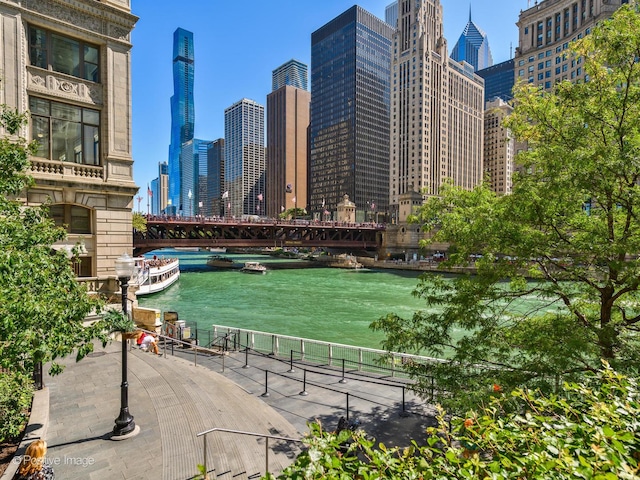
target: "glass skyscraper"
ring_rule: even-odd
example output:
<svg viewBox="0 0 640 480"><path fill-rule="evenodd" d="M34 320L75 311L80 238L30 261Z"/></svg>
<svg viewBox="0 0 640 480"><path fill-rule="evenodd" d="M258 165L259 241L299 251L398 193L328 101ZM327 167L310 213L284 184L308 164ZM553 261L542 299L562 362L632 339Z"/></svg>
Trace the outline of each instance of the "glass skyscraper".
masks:
<svg viewBox="0 0 640 480"><path fill-rule="evenodd" d="M183 143L193 140L195 115L194 110L194 50L193 33L179 27L174 33L173 48L173 73L174 93L171 99L171 142L169 148L169 196L168 200L171 206L168 213L175 213L179 207L188 190L184 192L183 173L181 169L180 155Z"/></svg>
<svg viewBox="0 0 640 480"><path fill-rule="evenodd" d="M225 171L225 193L223 191L225 215L231 215L236 217L259 214L260 199L264 195L265 183L265 171L266 167L265 158L264 106L252 100L245 98L225 109L224 167Z"/></svg>
<svg viewBox="0 0 640 480"><path fill-rule="evenodd" d="M308 69L307 65L299 61L293 59L273 70L272 75L272 92L283 86L287 85L306 90L308 89Z"/></svg>
<svg viewBox="0 0 640 480"><path fill-rule="evenodd" d="M387 211L389 192L389 164L390 64L392 27L358 6L354 6L312 33L311 58L311 92L309 185L309 205L312 212L334 211L346 193L356 205L358 219L363 220L366 212L375 209L376 214Z"/></svg>
<svg viewBox="0 0 640 480"><path fill-rule="evenodd" d="M397 0L386 6L385 11L385 22L392 26L392 27L397 28L398 12L398 2Z"/></svg>
<svg viewBox="0 0 640 480"><path fill-rule="evenodd" d="M487 36L471 19L471 9L469 12L469 20L452 51L450 57L458 62L465 61L474 67L475 70L484 69L493 65L493 61Z"/></svg>
<svg viewBox="0 0 640 480"><path fill-rule="evenodd" d="M477 75L483 78L485 83L485 102L489 102L497 97L505 101L509 101L513 98L514 76L514 70L515 66L513 58L482 70L476 71Z"/></svg>

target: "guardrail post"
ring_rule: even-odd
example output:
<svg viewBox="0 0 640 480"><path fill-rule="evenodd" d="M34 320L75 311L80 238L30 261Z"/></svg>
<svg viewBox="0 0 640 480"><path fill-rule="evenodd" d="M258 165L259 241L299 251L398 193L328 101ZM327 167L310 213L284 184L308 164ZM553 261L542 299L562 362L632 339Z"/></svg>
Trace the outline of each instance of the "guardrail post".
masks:
<svg viewBox="0 0 640 480"><path fill-rule="evenodd" d="M268 370L265 370L265 392L260 396L265 397L269 397L270 395L268 391Z"/></svg>
<svg viewBox="0 0 640 480"><path fill-rule="evenodd" d="M194 366L197 366L197 344L194 348Z"/></svg>
<svg viewBox="0 0 640 480"><path fill-rule="evenodd" d="M265 443L265 476L269 471L269 438L267 437L265 437L266 442Z"/></svg>
<svg viewBox="0 0 640 480"><path fill-rule="evenodd" d="M290 369L286 372L289 373L294 373L295 371L293 367L293 350L290 350Z"/></svg>
<svg viewBox="0 0 640 480"><path fill-rule="evenodd" d="M362 349L358 349L358 371L362 371L363 356L363 352Z"/></svg>
<svg viewBox="0 0 640 480"><path fill-rule="evenodd" d="M405 386L402 386L402 410L400 414L401 417L407 417L410 415L408 414L410 413L406 412L405 395Z"/></svg>
<svg viewBox="0 0 640 480"><path fill-rule="evenodd" d="M339 379L339 383L343 384L347 382L345 378L345 360L343 357L342 362L342 377L340 381Z"/></svg>
<svg viewBox="0 0 640 480"><path fill-rule="evenodd" d="M298 394L302 396L307 396L308 394L308 392L306 390L306 377L307 371L305 368L303 371L303 390Z"/></svg>
<svg viewBox="0 0 640 480"><path fill-rule="evenodd" d="M304 339L301 338L300 340L301 356L301 360L304 361L305 353L305 344Z"/></svg>
<svg viewBox="0 0 640 480"><path fill-rule="evenodd" d="M206 476L208 472L207 459L207 435L206 433L203 437L203 445L204 443L203 452L203 457L204 475Z"/></svg>
<svg viewBox="0 0 640 480"><path fill-rule="evenodd" d="M346 396L346 417L347 423L349 420L349 394L347 391Z"/></svg>
<svg viewBox="0 0 640 480"><path fill-rule="evenodd" d="M329 344L328 347L328 365L331 366L332 366L333 354L333 349L331 344Z"/></svg>
<svg viewBox="0 0 640 480"><path fill-rule="evenodd" d="M224 374L225 370L225 358L226 356L224 352L223 351L222 358L222 371Z"/></svg>
<svg viewBox="0 0 640 480"><path fill-rule="evenodd" d="M245 364L242 368L244 369L249 368L248 361L249 350L249 346L247 345L245 348Z"/></svg>

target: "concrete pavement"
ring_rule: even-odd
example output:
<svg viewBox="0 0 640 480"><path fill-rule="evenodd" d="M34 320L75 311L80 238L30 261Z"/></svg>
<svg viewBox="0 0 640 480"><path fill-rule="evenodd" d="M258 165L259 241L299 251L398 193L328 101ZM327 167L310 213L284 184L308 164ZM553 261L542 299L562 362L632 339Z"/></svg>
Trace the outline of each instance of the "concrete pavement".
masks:
<svg viewBox="0 0 640 480"><path fill-rule="evenodd" d="M319 420L327 430L334 430L341 416L357 419L368 434L388 445L408 445L411 439L422 440L426 426L432 424L429 407L408 392L397 379L365 376L353 372L342 376L341 372L329 368L298 364L292 373L289 363L267 355L249 355L239 352L223 356L205 356L192 350L167 350L166 356L157 356L134 348L128 354L129 409L141 431L137 436L121 441L110 440L111 432L120 410L121 343L116 341L77 363L70 359L62 375L45 378L50 394L49 423L45 438L49 445L48 458L53 464L57 479L152 479L180 480L192 478L198 473L197 464L203 464L203 439L195 434L213 428L225 428L298 439L308 432L307 422ZM218 432L208 435L207 457L211 478L228 479L258 478L265 473L266 451L264 438ZM295 460L301 449L300 443L269 440L269 470L276 474Z"/></svg>

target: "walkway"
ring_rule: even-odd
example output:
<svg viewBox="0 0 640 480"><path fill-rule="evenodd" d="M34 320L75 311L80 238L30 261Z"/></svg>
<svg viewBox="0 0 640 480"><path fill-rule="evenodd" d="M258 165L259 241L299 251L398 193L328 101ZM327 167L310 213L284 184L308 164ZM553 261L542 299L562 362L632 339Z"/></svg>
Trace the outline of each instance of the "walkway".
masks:
<svg viewBox="0 0 640 480"><path fill-rule="evenodd" d="M121 346L118 341L77 363L68 359L63 375L45 379L50 392L50 421L46 437L49 446L48 457L53 463L57 479L146 479L187 480L198 473L197 465L203 463L203 441L195 434L211 428L225 428L298 438L308 431L307 422L318 419L326 429L333 430L348 408L350 419L358 419L366 432L387 444L406 445L411 438L420 439L430 421L425 406L406 391L403 412L402 387L385 385L386 379L376 379L376 383L361 382L356 375L346 375L344 384L339 371L331 375L322 369L297 367L291 373L289 364L266 356L234 354L223 357L197 357L195 366L193 350L175 351L176 356L161 357L135 349L129 352L129 409L141 431L136 437L117 442L108 439L120 410ZM260 438L217 432L208 436L208 465L220 479L258 479L265 471L265 441ZM276 474L293 461L300 451L300 444L270 440L269 470Z"/></svg>

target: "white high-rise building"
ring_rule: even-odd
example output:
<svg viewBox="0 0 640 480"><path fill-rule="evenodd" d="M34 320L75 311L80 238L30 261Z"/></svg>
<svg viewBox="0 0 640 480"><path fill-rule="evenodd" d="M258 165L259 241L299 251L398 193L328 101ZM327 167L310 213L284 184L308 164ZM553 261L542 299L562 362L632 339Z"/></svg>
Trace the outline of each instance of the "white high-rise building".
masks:
<svg viewBox="0 0 640 480"><path fill-rule="evenodd" d="M450 177L456 185L470 189L482 181L484 102L484 83L469 64L461 64L448 57L446 40L443 35L443 9L439 0L400 0L398 4L398 16L397 29L393 37L391 71L390 174L390 208L393 221L403 222L409 214L427 198L438 194L443 181Z"/></svg>
<svg viewBox="0 0 640 480"><path fill-rule="evenodd" d="M225 109L225 132L224 147L225 171L224 211L227 216L231 215L237 217L256 214L258 210L260 194L264 194L266 165L265 158L264 115L264 106L252 100L245 98Z"/></svg>

